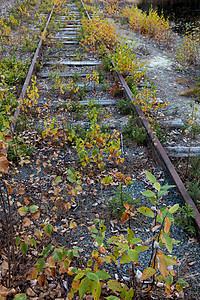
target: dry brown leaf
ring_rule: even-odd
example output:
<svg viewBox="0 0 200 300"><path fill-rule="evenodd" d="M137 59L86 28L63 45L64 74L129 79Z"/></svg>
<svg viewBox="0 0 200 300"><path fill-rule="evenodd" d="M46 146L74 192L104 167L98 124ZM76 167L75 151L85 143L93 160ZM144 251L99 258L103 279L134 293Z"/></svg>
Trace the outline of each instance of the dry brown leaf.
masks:
<svg viewBox="0 0 200 300"><path fill-rule="evenodd" d="M37 279L38 282L41 287L43 287L45 285L46 281L46 275L42 273Z"/></svg>
<svg viewBox="0 0 200 300"><path fill-rule="evenodd" d="M23 225L24 227L28 227L34 223L28 218L26 216L23 221Z"/></svg>
<svg viewBox="0 0 200 300"><path fill-rule="evenodd" d="M146 244L152 241L155 237L155 235L149 238L144 242L142 243L145 244Z"/></svg>
<svg viewBox="0 0 200 300"><path fill-rule="evenodd" d="M26 294L31 297L34 297L38 295L29 287L26 291Z"/></svg>
<svg viewBox="0 0 200 300"><path fill-rule="evenodd" d="M38 208L38 209L35 213L31 214L31 216L34 220L38 220L40 216L40 208Z"/></svg>
<svg viewBox="0 0 200 300"><path fill-rule="evenodd" d="M19 187L19 188L16 194L19 195L23 195L25 193L25 189L23 185L21 184Z"/></svg>
<svg viewBox="0 0 200 300"><path fill-rule="evenodd" d="M40 240L41 240L43 234L42 231L38 230L33 234Z"/></svg>
<svg viewBox="0 0 200 300"><path fill-rule="evenodd" d="M35 280L37 278L38 272L36 267L32 267L27 273L27 275L26 279L29 280Z"/></svg>
<svg viewBox="0 0 200 300"><path fill-rule="evenodd" d="M163 277L166 278L168 271L167 267L167 263L163 256L164 255L158 255L159 263L159 270Z"/></svg>
<svg viewBox="0 0 200 300"><path fill-rule="evenodd" d="M27 205L28 205L30 201L29 197L28 199L26 196L23 200L26 206Z"/></svg>
<svg viewBox="0 0 200 300"><path fill-rule="evenodd" d="M7 261L3 261L2 265L1 263L1 268L5 270L8 270L9 269L8 262Z"/></svg>
<svg viewBox="0 0 200 300"><path fill-rule="evenodd" d="M37 280L40 286L44 286L47 280L47 276L46 275L42 273L40 276L38 276Z"/></svg>
<svg viewBox="0 0 200 300"><path fill-rule="evenodd" d="M129 214L125 212L124 212L121 217L121 219L122 223L127 222L125 221L129 220Z"/></svg>
<svg viewBox="0 0 200 300"><path fill-rule="evenodd" d="M2 173L6 173L7 175L9 168L9 160L8 162L7 157L3 156L1 157L0 158L0 172Z"/></svg>
<svg viewBox="0 0 200 300"><path fill-rule="evenodd" d="M5 287L2 285L0 285L0 292L1 300L6 300L8 295L15 294L16 294L16 290L13 288L14 289L9 289Z"/></svg>

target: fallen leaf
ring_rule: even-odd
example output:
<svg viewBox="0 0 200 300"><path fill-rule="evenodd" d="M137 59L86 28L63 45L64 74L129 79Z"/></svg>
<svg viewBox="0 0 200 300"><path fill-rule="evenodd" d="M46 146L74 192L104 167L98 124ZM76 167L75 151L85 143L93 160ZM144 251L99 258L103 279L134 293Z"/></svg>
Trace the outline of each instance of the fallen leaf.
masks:
<svg viewBox="0 0 200 300"><path fill-rule="evenodd" d="M3 261L2 265L1 263L1 268L5 270L8 270L9 269L8 264L8 262L7 261Z"/></svg>
<svg viewBox="0 0 200 300"><path fill-rule="evenodd" d="M0 292L1 300L5 300L8 298L6 297L12 294L16 294L16 290L13 288L14 289L9 289L5 287L2 285L0 285Z"/></svg>
<svg viewBox="0 0 200 300"><path fill-rule="evenodd" d="M28 227L34 223L28 218L26 216L23 221L23 225L24 227Z"/></svg>
<svg viewBox="0 0 200 300"><path fill-rule="evenodd" d="M9 166L9 162L5 156L1 156L3 157L0 157L0 172L5 173L7 174L8 172Z"/></svg>
<svg viewBox="0 0 200 300"><path fill-rule="evenodd" d="M38 282L41 287L43 287L45 285L46 281L46 275L42 273L37 279Z"/></svg>
<svg viewBox="0 0 200 300"><path fill-rule="evenodd" d="M38 208L38 210L34 213L31 214L31 216L34 220L38 220L40 216L40 208Z"/></svg>
<svg viewBox="0 0 200 300"><path fill-rule="evenodd" d="M197 262L195 261L188 263L189 266L192 266Z"/></svg>

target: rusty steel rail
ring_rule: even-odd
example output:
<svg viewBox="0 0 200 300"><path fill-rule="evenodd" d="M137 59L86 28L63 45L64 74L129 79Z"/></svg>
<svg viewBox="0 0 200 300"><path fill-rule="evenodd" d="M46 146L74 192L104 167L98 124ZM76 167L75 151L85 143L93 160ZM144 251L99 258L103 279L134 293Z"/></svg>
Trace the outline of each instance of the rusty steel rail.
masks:
<svg viewBox="0 0 200 300"><path fill-rule="evenodd" d="M174 182L177 188L183 202L191 206L192 207L195 214L195 226L196 224L198 238L200 239L200 214L195 204L190 196L187 191L183 183L175 169L175 168L168 156L165 150L157 137L154 133L152 128L150 124L146 118L145 115L139 106L135 105L132 103L133 97L133 95L130 89L121 73L117 70L115 72L118 78L121 83L128 98L131 101L133 109L134 110L145 129L147 133L150 145L151 145L156 152L161 162Z"/></svg>
<svg viewBox="0 0 200 300"><path fill-rule="evenodd" d="M157 156L162 164L165 168L175 184L182 200L184 204L186 204L190 205L193 209L195 216L195 223L197 231L197 236L200 241L200 214L195 204L190 196L187 191L183 183L175 169L175 168L168 156L165 150L157 137L154 133L152 128L150 124L146 118L145 115L138 105L133 105L132 101L134 97L130 89L121 73L117 70L116 69L115 73L121 83L122 86L129 100L131 101L133 110L134 110L145 129L148 137L149 143L155 152L156 152ZM81 1L84 9L89 20L91 20L91 19L82 0ZM112 63L113 67L115 68L113 61Z"/></svg>
<svg viewBox="0 0 200 300"><path fill-rule="evenodd" d="M14 120L11 124L11 135L13 136L16 126L17 122L21 109L21 105L20 101L24 99L26 96L28 86L30 86L31 82L32 75L34 74L36 63L40 55L42 47L42 44L44 40L46 32L47 32L47 28L49 24L54 10L55 4L54 4L49 15L47 22L42 34L36 50L33 58L25 81L21 92L19 98L19 102L14 114Z"/></svg>

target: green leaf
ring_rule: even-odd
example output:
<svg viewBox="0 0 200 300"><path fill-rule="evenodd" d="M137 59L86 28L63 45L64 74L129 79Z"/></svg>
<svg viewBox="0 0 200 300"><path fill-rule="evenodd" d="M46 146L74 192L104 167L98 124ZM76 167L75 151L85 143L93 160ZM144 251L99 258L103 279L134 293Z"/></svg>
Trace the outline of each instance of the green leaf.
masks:
<svg viewBox="0 0 200 300"><path fill-rule="evenodd" d="M111 278L111 276L105 271L100 271L102 270L99 271L98 270L95 274L100 278L98 279L105 280L109 278Z"/></svg>
<svg viewBox="0 0 200 300"><path fill-rule="evenodd" d="M146 175L148 179L151 183L155 183L156 181L156 177L155 179L154 175L147 171L145 171Z"/></svg>
<svg viewBox="0 0 200 300"><path fill-rule="evenodd" d="M32 214L36 212L37 211L39 207L36 205L31 205L29 208L29 209Z"/></svg>
<svg viewBox="0 0 200 300"><path fill-rule="evenodd" d="M116 244L119 248L119 252L122 253L127 250L129 249L129 245L126 243L121 242L117 242Z"/></svg>
<svg viewBox="0 0 200 300"><path fill-rule="evenodd" d="M173 281L173 276L167 276L166 278L166 282L170 285L172 285Z"/></svg>
<svg viewBox="0 0 200 300"><path fill-rule="evenodd" d="M101 284L102 283L98 282L93 281L91 287L92 291L92 295L95 300L98 300L100 298L101 294Z"/></svg>
<svg viewBox="0 0 200 300"><path fill-rule="evenodd" d="M132 261L136 263L138 260L138 252L134 249L129 249L127 252L127 253L131 260Z"/></svg>
<svg viewBox="0 0 200 300"><path fill-rule="evenodd" d="M125 300L132 300L134 295L134 291L132 287L126 294Z"/></svg>
<svg viewBox="0 0 200 300"><path fill-rule="evenodd" d="M157 278L156 279L160 282L164 282L165 280L163 276L159 275L155 277Z"/></svg>
<svg viewBox="0 0 200 300"><path fill-rule="evenodd" d="M26 300L27 298L26 294L24 293L19 293L21 294L16 294L14 298L14 300Z"/></svg>
<svg viewBox="0 0 200 300"><path fill-rule="evenodd" d="M127 286L125 285L124 284L123 289L120 295L120 299L124 298L126 296L127 290Z"/></svg>
<svg viewBox="0 0 200 300"><path fill-rule="evenodd" d="M167 265L178 265L178 263L173 257L165 255L163 255L164 258L167 263Z"/></svg>
<svg viewBox="0 0 200 300"><path fill-rule="evenodd" d="M96 234L97 232L98 234L98 230L95 228L91 228L90 230L91 232Z"/></svg>
<svg viewBox="0 0 200 300"><path fill-rule="evenodd" d="M35 247L36 251L37 249L37 245L35 239L31 238L30 239L31 245Z"/></svg>
<svg viewBox="0 0 200 300"><path fill-rule="evenodd" d="M46 265L45 261L43 259L39 258L36 263L35 266L36 264L38 272L41 272Z"/></svg>
<svg viewBox="0 0 200 300"><path fill-rule="evenodd" d="M145 280L153 276L156 272L156 270L154 268L150 267L149 267L145 269L142 274L142 280Z"/></svg>
<svg viewBox="0 0 200 300"><path fill-rule="evenodd" d="M116 260L115 256L110 253L110 256L114 262L118 265L119 265L119 263L117 259Z"/></svg>
<svg viewBox="0 0 200 300"><path fill-rule="evenodd" d="M63 262L64 267L67 268L69 267L70 261L66 260Z"/></svg>
<svg viewBox="0 0 200 300"><path fill-rule="evenodd" d="M141 242L143 241L139 238L133 238L130 242L130 244L136 244Z"/></svg>
<svg viewBox="0 0 200 300"><path fill-rule="evenodd" d="M122 299L115 296L108 296L110 297L106 297L106 299L111 300L117 300Z"/></svg>
<svg viewBox="0 0 200 300"><path fill-rule="evenodd" d="M87 277L86 276L83 280L82 278L79 288L79 296L82 298L86 293L88 291L91 280Z"/></svg>
<svg viewBox="0 0 200 300"><path fill-rule="evenodd" d="M100 222L100 219L95 219L94 222L94 224L96 224Z"/></svg>
<svg viewBox="0 0 200 300"><path fill-rule="evenodd" d="M167 185L161 186L160 191L158 191L158 197L160 198L166 193L168 189L175 187L175 185L171 185L165 184Z"/></svg>
<svg viewBox="0 0 200 300"><path fill-rule="evenodd" d="M182 284L187 287L189 286L188 282L185 281L181 278L179 278L177 282L177 283Z"/></svg>
<svg viewBox="0 0 200 300"><path fill-rule="evenodd" d="M49 224L45 226L44 229L47 234L51 235L51 230L52 232L53 226Z"/></svg>
<svg viewBox="0 0 200 300"><path fill-rule="evenodd" d="M177 204L173 206L169 209L169 213L171 213L171 214L176 212L179 208L179 204Z"/></svg>
<svg viewBox="0 0 200 300"><path fill-rule="evenodd" d="M160 191L161 185L157 182L154 183L154 188L158 191Z"/></svg>
<svg viewBox="0 0 200 300"><path fill-rule="evenodd" d="M139 253L146 251L149 247L147 246L137 246L133 249L135 250Z"/></svg>
<svg viewBox="0 0 200 300"><path fill-rule="evenodd" d="M72 167L67 170L67 171L70 176L75 176L75 169Z"/></svg>
<svg viewBox="0 0 200 300"><path fill-rule="evenodd" d="M52 255L55 261L62 261L63 257L62 251L61 253L59 250L55 250L53 253L53 255ZM70 259L74 258L73 257L73 252L72 251L68 253L69 260Z"/></svg>
<svg viewBox="0 0 200 300"><path fill-rule="evenodd" d="M57 176L55 180L54 179L54 183L58 184L58 182L59 184L62 180L61 176Z"/></svg>
<svg viewBox="0 0 200 300"><path fill-rule="evenodd" d="M154 218L154 214L152 210L150 208L146 207L140 207L138 210L139 212L148 217Z"/></svg>
<svg viewBox="0 0 200 300"><path fill-rule="evenodd" d="M87 273L86 276L90 279L96 281L96 282L99 281L99 278L96 274L92 273Z"/></svg>
<svg viewBox="0 0 200 300"><path fill-rule="evenodd" d="M16 243L15 241L17 248L19 244L21 239L20 239L19 235L16 239Z"/></svg>
<svg viewBox="0 0 200 300"><path fill-rule="evenodd" d="M21 207L18 209L18 211L21 216L25 216L27 214L28 210L29 209L25 206Z"/></svg>
<svg viewBox="0 0 200 300"><path fill-rule="evenodd" d="M142 192L142 196L143 195L149 198L150 197L155 197L156 196L154 192L150 190L145 190L147 191Z"/></svg>
<svg viewBox="0 0 200 300"><path fill-rule="evenodd" d="M23 242L20 244L20 248L23 254L26 254L28 250L28 244L24 242Z"/></svg>
<svg viewBox="0 0 200 300"><path fill-rule="evenodd" d="M127 254L123 254L120 261L120 264L125 264L130 262L131 260L131 259Z"/></svg>
<svg viewBox="0 0 200 300"><path fill-rule="evenodd" d="M164 239L166 247L170 254L172 251L172 243L173 245L172 240L167 234L166 235L163 231L162 235Z"/></svg>
<svg viewBox="0 0 200 300"><path fill-rule="evenodd" d="M134 234L132 230L129 228L127 228L127 234L128 232L127 241L129 242L134 238Z"/></svg>
<svg viewBox="0 0 200 300"><path fill-rule="evenodd" d="M44 257L43 258L47 257L52 247L52 245L50 244L46 247L45 248L40 255Z"/></svg>
<svg viewBox="0 0 200 300"><path fill-rule="evenodd" d="M181 284L176 284L176 288L178 292L182 291L183 289L183 285Z"/></svg>
<svg viewBox="0 0 200 300"><path fill-rule="evenodd" d="M84 276L86 275L84 273L80 273L78 274L74 277L74 281L75 281L80 279Z"/></svg>
<svg viewBox="0 0 200 300"><path fill-rule="evenodd" d="M95 241L97 242L99 246L101 246L103 242L104 238L102 237L96 237Z"/></svg>
<svg viewBox="0 0 200 300"><path fill-rule="evenodd" d="M107 241L107 245L108 244L116 243L119 239L119 236L113 236Z"/></svg>
<svg viewBox="0 0 200 300"><path fill-rule="evenodd" d="M88 260L87 262L87 266L90 267L93 265L93 260Z"/></svg>
<svg viewBox="0 0 200 300"><path fill-rule="evenodd" d="M104 261L107 263L111 263L112 261L111 257L107 255L104 257Z"/></svg>
<svg viewBox="0 0 200 300"><path fill-rule="evenodd" d="M116 280L110 280L109 282L108 280L108 285L110 289L117 292L121 292L122 291L122 287L120 283Z"/></svg>
<svg viewBox="0 0 200 300"><path fill-rule="evenodd" d="M67 173L68 171L68 175L67 179L71 182L74 183L72 182L76 182L76 179L75 170L73 167L69 169L68 169Z"/></svg>

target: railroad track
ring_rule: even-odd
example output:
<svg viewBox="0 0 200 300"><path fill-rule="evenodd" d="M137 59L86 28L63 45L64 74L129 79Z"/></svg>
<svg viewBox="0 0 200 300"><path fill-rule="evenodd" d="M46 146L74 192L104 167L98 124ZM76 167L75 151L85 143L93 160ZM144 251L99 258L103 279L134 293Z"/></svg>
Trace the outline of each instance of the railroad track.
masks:
<svg viewBox="0 0 200 300"><path fill-rule="evenodd" d="M145 170L153 173L159 182L173 184L172 178L178 187L169 191L165 205L171 207L177 203L181 204L180 193L183 200L195 207L197 230L199 230L199 214L160 143L153 133L141 110L137 107L128 106L128 110L133 110L148 134L147 144L132 141L126 142L123 137L128 129L124 129L130 118L119 111L122 97L126 103L131 100L133 96L124 79L118 71L111 73L106 69L105 62L96 55L85 51L78 38L81 29L81 13L74 2L66 4L68 13L57 13L55 19L52 8L43 36L39 44L21 94L21 102L16 111L13 130L17 130L18 138L29 143L28 149L33 151L31 158L27 159L20 157L14 157L19 165L11 168L8 178L13 180L16 187L15 204L23 219L24 230L32 234L38 228L45 228L48 237L37 247L41 250L49 245L51 231L56 244L69 248L80 247L86 258L90 257L90 253L99 243L94 243L89 231L94 225L94 219L104 219L108 229L108 236L121 234L127 230L116 220L116 215L111 215L108 209L109 205L114 212L119 214L119 193L127 202L129 197L140 198L140 204L147 205L147 201L140 193L151 186L146 177ZM43 299L55 297L65 297L69 291L68 279L58 272L57 285L57 294L51 294L51 289L45 294L42 290L44 282L34 288L28 284L30 298L35 294ZM140 233L146 240L151 238L149 224L145 218L133 216L130 224L136 233ZM173 229L175 238L183 240L180 246L172 253L176 255L180 254L182 259L189 247L182 231L176 225ZM122 267L117 273L126 282L127 267ZM191 252L195 260L198 258L198 245L194 242ZM20 116L24 116L26 125L23 131L19 133ZM40 53L40 70L32 76ZM29 279L31 266L35 265L35 260L29 260L30 270L24 269ZM138 122L134 121L135 130L139 131L141 136L146 134L139 129ZM141 255L141 265L145 264L146 257ZM115 274L115 266L110 266L110 272ZM22 244L26 241L22 233L20 236ZM57 29L49 30L47 35L48 25ZM30 217L25 207L30 207ZM134 203L137 210L138 199ZM83 264L77 262L77 267Z"/></svg>

